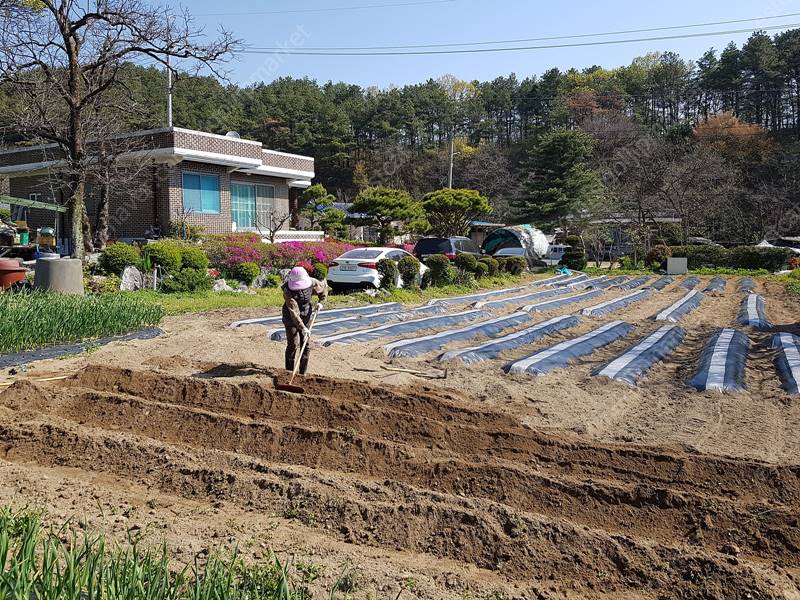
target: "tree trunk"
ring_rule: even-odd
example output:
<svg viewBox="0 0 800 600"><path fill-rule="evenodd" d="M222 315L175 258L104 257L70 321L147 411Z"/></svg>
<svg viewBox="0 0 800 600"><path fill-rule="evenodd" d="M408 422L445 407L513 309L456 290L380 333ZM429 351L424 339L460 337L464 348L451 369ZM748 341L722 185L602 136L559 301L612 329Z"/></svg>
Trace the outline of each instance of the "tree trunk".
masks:
<svg viewBox="0 0 800 600"><path fill-rule="evenodd" d="M95 228L94 241L95 249L100 251L104 250L108 241L109 227L110 186L106 183L101 186L97 210L97 216Z"/></svg>
<svg viewBox="0 0 800 600"><path fill-rule="evenodd" d="M84 220L84 201L85 183L80 175L76 175L73 179L70 189L71 194L68 205L71 225L72 258L83 259L85 255L83 234Z"/></svg>

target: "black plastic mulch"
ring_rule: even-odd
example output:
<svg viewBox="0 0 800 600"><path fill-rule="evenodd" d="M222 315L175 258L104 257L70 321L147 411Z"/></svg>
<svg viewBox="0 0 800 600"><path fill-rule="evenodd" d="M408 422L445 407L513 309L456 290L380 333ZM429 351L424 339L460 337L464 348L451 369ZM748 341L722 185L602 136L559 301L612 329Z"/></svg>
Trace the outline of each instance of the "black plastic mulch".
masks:
<svg viewBox="0 0 800 600"><path fill-rule="evenodd" d="M163 331L158 328L150 328L119 336L106 337L74 343L47 347L34 350L11 354L0 355L0 369L19 366L37 361L58 358L83 352L91 348L103 346L113 342L153 339L161 335Z"/></svg>

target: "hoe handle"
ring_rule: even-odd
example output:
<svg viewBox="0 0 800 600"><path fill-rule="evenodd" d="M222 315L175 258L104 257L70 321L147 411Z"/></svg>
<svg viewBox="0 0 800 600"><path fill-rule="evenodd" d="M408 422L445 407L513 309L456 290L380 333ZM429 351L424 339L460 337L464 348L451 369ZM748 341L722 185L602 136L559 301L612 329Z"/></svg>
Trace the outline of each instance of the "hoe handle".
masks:
<svg viewBox="0 0 800 600"><path fill-rule="evenodd" d="M308 328L308 335L304 336L304 340L300 350L295 359L294 369L288 385L292 385L295 378L298 373L303 354L309 342L312 330L319 311L319 306L318 304L312 315L312 318Z"/></svg>

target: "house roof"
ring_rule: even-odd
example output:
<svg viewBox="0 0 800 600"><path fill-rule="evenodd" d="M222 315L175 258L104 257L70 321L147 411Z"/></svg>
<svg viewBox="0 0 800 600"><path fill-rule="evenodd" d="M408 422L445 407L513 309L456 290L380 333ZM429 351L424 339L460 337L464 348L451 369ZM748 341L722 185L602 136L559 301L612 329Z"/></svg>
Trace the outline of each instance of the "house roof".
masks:
<svg viewBox="0 0 800 600"><path fill-rule="evenodd" d="M225 166L235 171L251 174L258 174L288 179L291 187L307 187L314 176L314 158L306 156L264 149L261 142L223 135L174 127L166 128L138 131L111 137L104 141L118 142L125 145L121 155L132 160L144 158L163 163L180 162L184 160ZM64 165L63 154L57 144L41 145L12 148L0 151L0 174L11 177L35 174Z"/></svg>

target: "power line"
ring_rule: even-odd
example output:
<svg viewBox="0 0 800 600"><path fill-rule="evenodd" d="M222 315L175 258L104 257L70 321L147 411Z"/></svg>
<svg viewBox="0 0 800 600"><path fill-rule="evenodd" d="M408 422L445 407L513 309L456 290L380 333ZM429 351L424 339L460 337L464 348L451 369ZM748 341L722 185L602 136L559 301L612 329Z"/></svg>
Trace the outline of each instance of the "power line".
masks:
<svg viewBox="0 0 800 600"><path fill-rule="evenodd" d="M254 16L288 14L324 13L333 12L346 11L369 10L387 8L442 4L452 3L458 0L417 0L408 2L399 2L384 4L342 6L334 7L299 9L292 9L265 11L221 12L223 13L203 13L197 14L194 16Z"/></svg>
<svg viewBox="0 0 800 600"><path fill-rule="evenodd" d="M531 42L573 39L619 35L706 27L767 20L800 16L800 13L787 13L787 14L731 20L658 27L592 33L526 38L486 41L450 43L420 44L416 45L345 47L304 47L303 50L310 51L400 50L407 49L441 48L524 43ZM252 50L278 51L283 49L278 47L251 47Z"/></svg>
<svg viewBox="0 0 800 600"><path fill-rule="evenodd" d="M288 49L284 48L273 51L251 49L239 51L245 54L273 54L303 56L358 56L373 57L382 56L441 55L491 53L534 50L569 48L614 45L634 43L710 37L762 31L781 30L800 26L800 22L780 25L760 28L755 30L751 28L666 36L660 36L572 43L496 48L479 48L448 50L428 50L373 52L346 52L342 51L322 52Z"/></svg>

